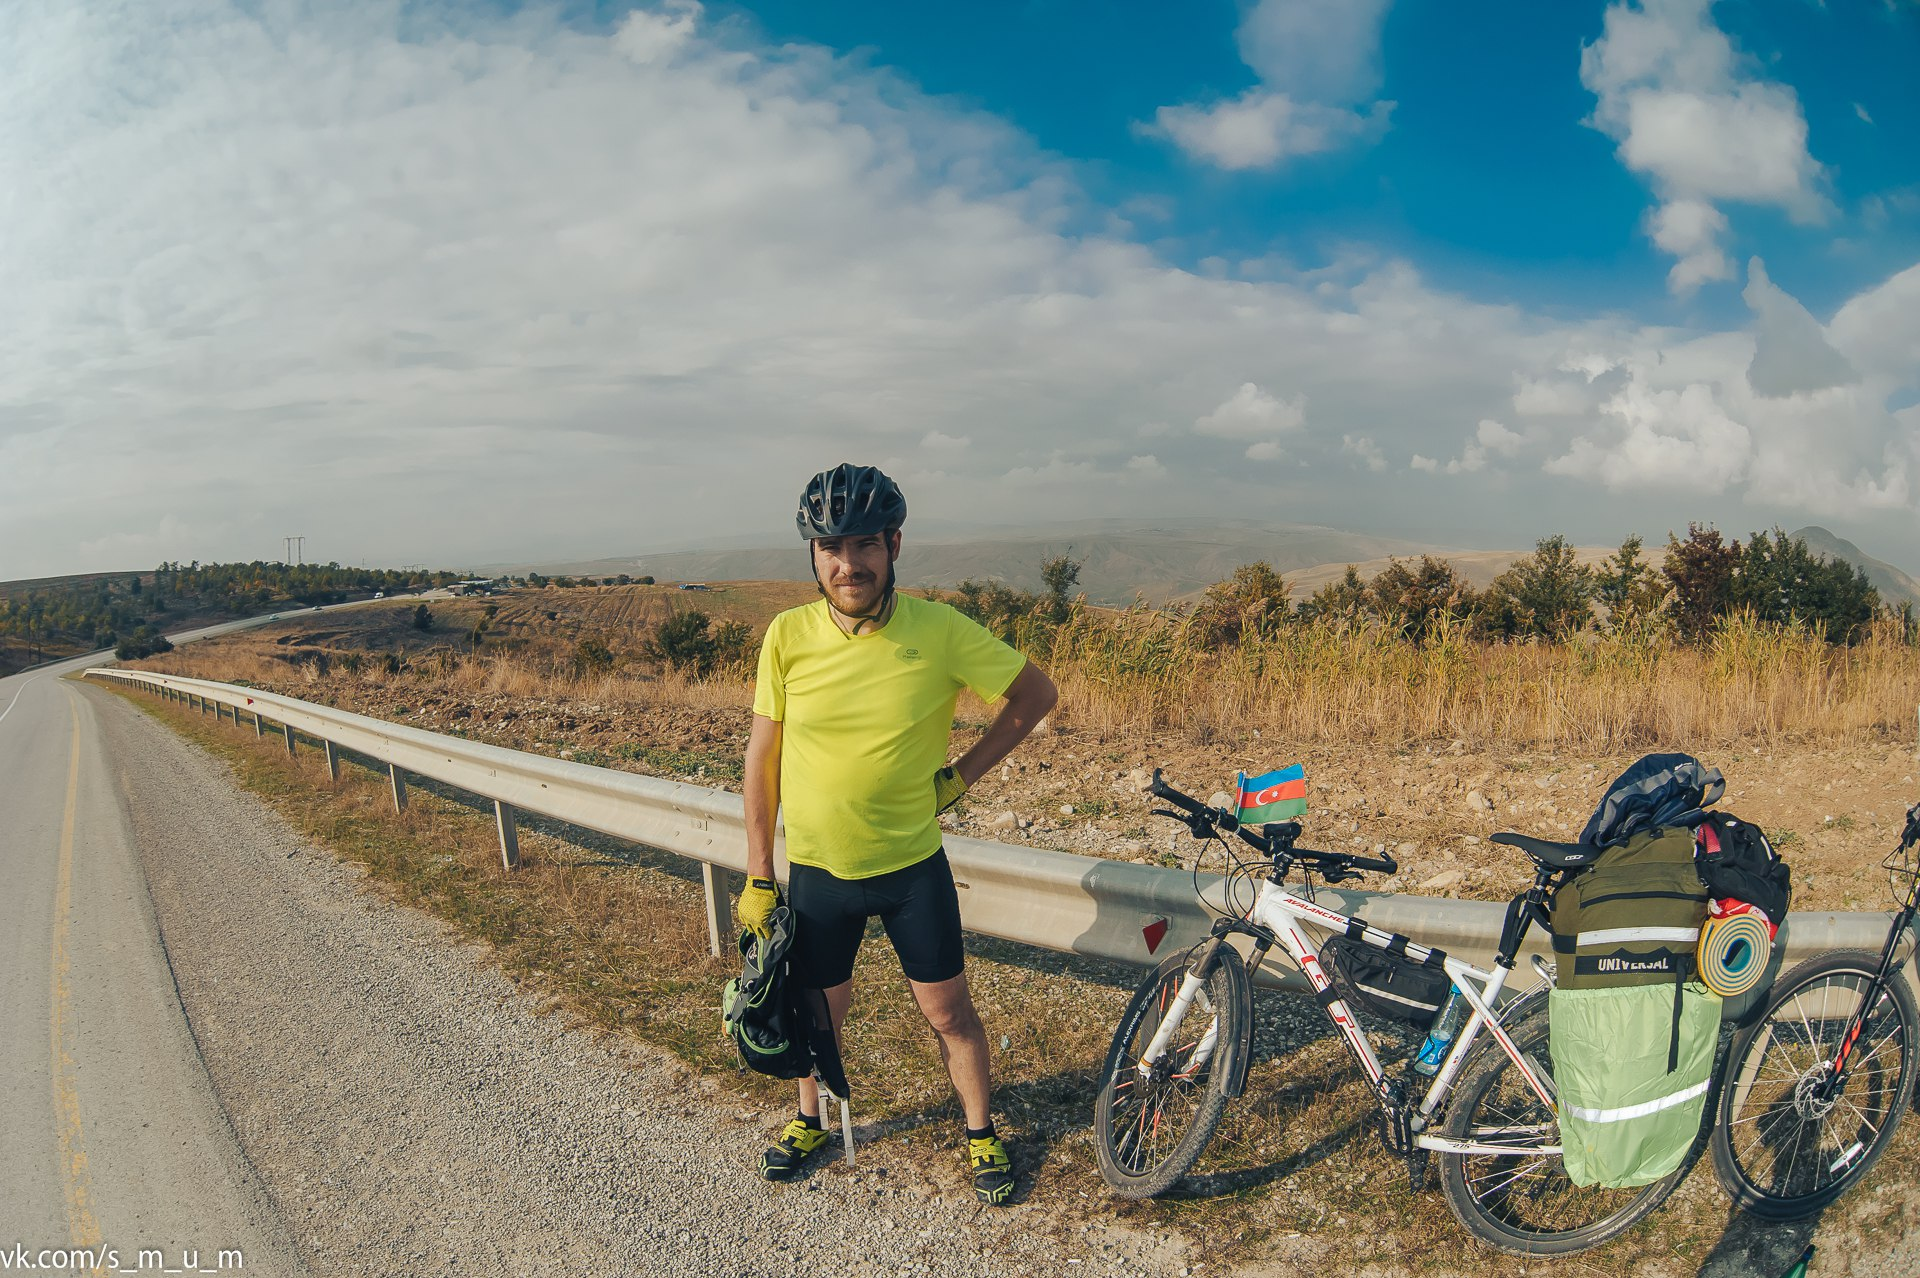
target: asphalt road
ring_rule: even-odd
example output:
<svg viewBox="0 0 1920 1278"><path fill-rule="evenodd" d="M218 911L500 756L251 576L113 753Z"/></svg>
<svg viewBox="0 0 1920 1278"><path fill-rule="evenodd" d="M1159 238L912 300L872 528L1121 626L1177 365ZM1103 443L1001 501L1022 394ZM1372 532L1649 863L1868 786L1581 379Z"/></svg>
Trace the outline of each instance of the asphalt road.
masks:
<svg viewBox="0 0 1920 1278"><path fill-rule="evenodd" d="M161 1249L166 1266L217 1266L220 1249L234 1249L261 1272L300 1272L290 1247L213 1094L181 1003L132 839L114 762L102 749L95 701L59 675L102 659L96 655L0 681L0 807L6 833L0 847L0 946L6 978L0 990L0 1212L0 1248L19 1248L13 1259L60 1261L69 1249L113 1249L112 1267L136 1268L142 1249Z"/></svg>

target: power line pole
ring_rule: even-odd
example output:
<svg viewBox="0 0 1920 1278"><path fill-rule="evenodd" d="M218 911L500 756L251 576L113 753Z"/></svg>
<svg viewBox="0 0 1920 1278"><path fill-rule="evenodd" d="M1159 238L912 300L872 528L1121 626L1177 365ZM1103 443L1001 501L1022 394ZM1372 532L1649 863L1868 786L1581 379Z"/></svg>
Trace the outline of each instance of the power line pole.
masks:
<svg viewBox="0 0 1920 1278"><path fill-rule="evenodd" d="M304 536L289 536L283 538L286 548L283 564L295 565L300 562L299 556L303 554Z"/></svg>

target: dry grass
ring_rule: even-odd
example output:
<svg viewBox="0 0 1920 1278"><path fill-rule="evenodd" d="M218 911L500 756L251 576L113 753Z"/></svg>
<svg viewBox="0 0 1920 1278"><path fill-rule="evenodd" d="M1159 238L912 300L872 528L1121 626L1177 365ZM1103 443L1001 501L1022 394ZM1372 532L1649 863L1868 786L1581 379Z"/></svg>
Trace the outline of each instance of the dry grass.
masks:
<svg viewBox="0 0 1920 1278"><path fill-rule="evenodd" d="M1471 641L1456 629L1416 645L1377 625L1329 623L1289 627L1221 652L1199 645L1182 619L1142 609L1114 615L1081 610L1051 639L1050 671L1063 688L1063 718L1107 734L1165 731L1210 739L1257 729L1292 740L1320 742L1362 740L1387 745L1441 739L1600 750L1682 741L1712 745L1777 740L1860 742L1907 731L1920 696L1920 652L1885 625L1855 648L1834 647L1810 632L1729 618L1707 646L1688 646L1653 631L1583 636L1567 644L1490 644Z"/></svg>
<svg viewBox="0 0 1920 1278"><path fill-rule="evenodd" d="M1061 724L1116 739L1154 733L1199 744L1245 739L1251 731L1302 743L1363 742L1388 746L1453 739L1600 752L1685 742L1696 748L1775 742L1855 744L1905 736L1920 701L1920 651L1885 624L1853 648L1831 646L1809 631L1729 618L1706 645L1685 645L1653 629L1581 636L1567 644L1487 644L1451 629L1417 645L1378 625L1337 622L1287 627L1222 651L1205 646L1185 619L1165 612L1077 609L1058 631L1033 625L1015 641L1040 657L1062 689ZM731 668L706 679L659 668L640 656L649 627L675 608L692 606L761 623L797 586L766 582L690 596L644 587L529 592L504 597L485 642L464 651L444 634L476 624L480 605L462 600L438 638L398 632L331 631L316 639L283 628L143 662L147 668L238 682L282 684L292 668L311 687L342 671L373 684L426 679L451 692L629 707L735 710L751 703L750 671ZM581 637L602 639L618 657L612 670L582 672L571 656ZM388 674L383 651L391 652L402 668Z"/></svg>

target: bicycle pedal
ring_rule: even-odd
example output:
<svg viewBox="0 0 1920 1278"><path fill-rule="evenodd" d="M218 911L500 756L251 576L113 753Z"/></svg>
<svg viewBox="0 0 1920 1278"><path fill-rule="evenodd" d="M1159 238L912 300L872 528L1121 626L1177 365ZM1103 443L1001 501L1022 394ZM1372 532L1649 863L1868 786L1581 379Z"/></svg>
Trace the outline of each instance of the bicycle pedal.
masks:
<svg viewBox="0 0 1920 1278"><path fill-rule="evenodd" d="M1424 1189L1431 1157L1431 1150L1425 1148L1415 1147L1409 1149L1406 1154L1406 1160L1409 1177L1410 1192L1417 1194Z"/></svg>

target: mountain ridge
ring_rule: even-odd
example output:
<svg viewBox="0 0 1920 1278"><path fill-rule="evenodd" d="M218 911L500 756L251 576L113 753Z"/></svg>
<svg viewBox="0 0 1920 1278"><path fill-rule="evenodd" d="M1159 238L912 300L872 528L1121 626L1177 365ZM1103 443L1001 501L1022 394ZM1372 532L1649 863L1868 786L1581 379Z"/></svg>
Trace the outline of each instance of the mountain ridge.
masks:
<svg viewBox="0 0 1920 1278"><path fill-rule="evenodd" d="M1024 590L1041 589L1040 566L1063 553L1083 560L1078 587L1092 603L1122 607L1140 598L1152 605L1194 598L1241 566L1263 559L1286 578L1297 601L1342 576L1350 563L1367 579L1395 558L1446 558L1475 588L1484 588L1513 562L1532 553L1530 548L1478 550L1354 532L1325 526L1238 520L1169 519L1153 520L1093 519L1001 529L977 536L916 542L909 531L898 568L901 585L950 589L966 579L997 581ZM798 538L786 546L732 546L604 558L483 565L483 573L584 576L650 575L664 581L808 580L808 563ZM1887 603L1920 602L1920 580L1817 525L1792 533L1822 557L1843 559L1861 568ZM1578 546L1577 560L1594 565L1615 552L1610 546ZM1657 562L1663 547L1653 544L1648 557Z"/></svg>

